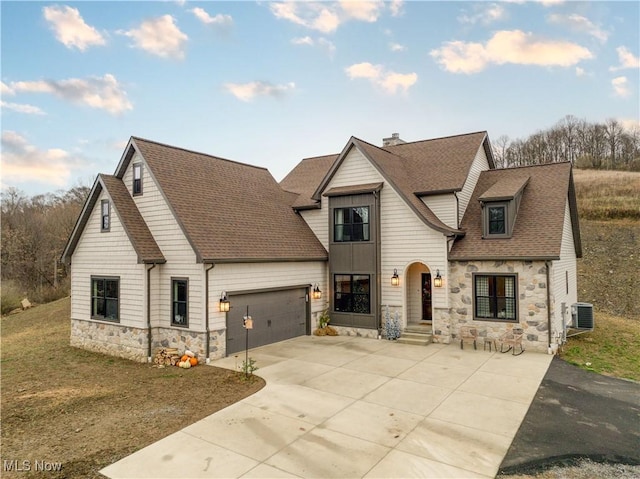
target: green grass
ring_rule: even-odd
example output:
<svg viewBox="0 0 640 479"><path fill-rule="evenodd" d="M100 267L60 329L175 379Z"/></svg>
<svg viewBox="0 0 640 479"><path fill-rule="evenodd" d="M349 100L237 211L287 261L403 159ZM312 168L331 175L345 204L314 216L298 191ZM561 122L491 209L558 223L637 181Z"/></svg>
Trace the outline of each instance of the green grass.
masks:
<svg viewBox="0 0 640 479"><path fill-rule="evenodd" d="M640 381L640 321L596 312L594 331L569 338L567 343L561 349L560 356L565 360L580 367L597 373L631 380Z"/></svg>

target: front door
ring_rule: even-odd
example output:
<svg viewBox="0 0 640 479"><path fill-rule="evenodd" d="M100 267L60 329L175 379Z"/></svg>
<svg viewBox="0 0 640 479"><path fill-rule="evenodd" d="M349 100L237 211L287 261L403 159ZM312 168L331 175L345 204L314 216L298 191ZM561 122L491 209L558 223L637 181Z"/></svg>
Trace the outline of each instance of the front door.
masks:
<svg viewBox="0 0 640 479"><path fill-rule="evenodd" d="M432 298L431 273L422 273L422 318L423 321L432 321Z"/></svg>

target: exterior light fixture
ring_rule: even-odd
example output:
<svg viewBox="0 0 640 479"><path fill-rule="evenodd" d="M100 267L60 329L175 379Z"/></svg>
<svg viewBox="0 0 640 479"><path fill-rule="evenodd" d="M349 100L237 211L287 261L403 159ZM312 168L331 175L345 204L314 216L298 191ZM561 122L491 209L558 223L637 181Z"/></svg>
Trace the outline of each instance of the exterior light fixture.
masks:
<svg viewBox="0 0 640 479"><path fill-rule="evenodd" d="M322 292L319 288L317 282L313 289L312 294L313 299L321 299L322 297Z"/></svg>
<svg viewBox="0 0 640 479"><path fill-rule="evenodd" d="M220 298L219 307L220 312L229 312L230 308L230 302L226 294L227 293L223 291Z"/></svg>
<svg viewBox="0 0 640 479"><path fill-rule="evenodd" d="M394 286L398 286L399 284L399 277L397 271L397 269L394 269L394 272L391 278L391 285Z"/></svg>
<svg viewBox="0 0 640 479"><path fill-rule="evenodd" d="M439 269L437 269L436 275L433 282L435 287L442 287L442 282L443 284L442 278L440 274Z"/></svg>

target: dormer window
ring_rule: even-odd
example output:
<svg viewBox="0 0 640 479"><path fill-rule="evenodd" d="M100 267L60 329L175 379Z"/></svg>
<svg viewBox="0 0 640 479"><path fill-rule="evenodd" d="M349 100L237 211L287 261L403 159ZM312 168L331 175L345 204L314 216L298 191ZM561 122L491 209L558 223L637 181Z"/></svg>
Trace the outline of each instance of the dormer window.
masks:
<svg viewBox="0 0 640 479"><path fill-rule="evenodd" d="M143 189L142 190L143 185L142 176L142 164L138 163L133 165L133 180L132 191L134 196L138 195L142 195Z"/></svg>
<svg viewBox="0 0 640 479"><path fill-rule="evenodd" d="M505 235L507 232L507 204L498 204L496 205L487 205L487 214L488 226L487 230L489 235Z"/></svg>
<svg viewBox="0 0 640 479"><path fill-rule="evenodd" d="M482 236L486 239L492 239L509 238L512 236L521 200L526 186L529 180L529 176L522 178L504 178L499 180L479 197L482 209Z"/></svg>
<svg viewBox="0 0 640 479"><path fill-rule="evenodd" d="M110 231L110 204L109 200L104 199L101 203L101 231L106 232Z"/></svg>

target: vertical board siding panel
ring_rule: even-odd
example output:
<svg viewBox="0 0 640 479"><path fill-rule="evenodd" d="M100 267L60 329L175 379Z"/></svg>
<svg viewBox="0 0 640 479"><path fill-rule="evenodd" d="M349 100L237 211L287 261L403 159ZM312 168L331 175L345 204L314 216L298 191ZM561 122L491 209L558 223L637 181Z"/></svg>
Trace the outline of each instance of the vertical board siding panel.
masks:
<svg viewBox="0 0 640 479"><path fill-rule="evenodd" d="M112 276L120 278L120 324L124 326L144 327L145 319L144 284L145 286L144 266L137 263L138 259L113 205L111 203L111 223L109 232L101 232L101 217L100 204L103 199L109 199L108 195L103 191L91 213L72 258L71 277L72 288L71 315L72 319L91 320L91 276Z"/></svg>
<svg viewBox="0 0 640 479"><path fill-rule="evenodd" d="M452 194L447 194L445 195L436 195L423 197L422 200L441 221L452 228L458 228L457 215L457 202L456 197Z"/></svg>
<svg viewBox="0 0 640 479"><path fill-rule="evenodd" d="M568 308L573 304L577 302L577 266L569 204L568 201L566 203L561 248L560 259L553 262L553 287L552 292L555 303L554 328L557 331L562 331L562 318L561 303L565 302ZM569 279L569 290L567 294L566 286L566 275L567 271ZM564 320L569 322L571 319L569 310Z"/></svg>
<svg viewBox="0 0 640 479"><path fill-rule="evenodd" d="M458 194L459 206L459 222L462 220L468 204L475 188L481 172L489 169L489 163L484 149L481 145L473 161L463 188Z"/></svg>

